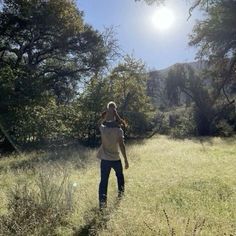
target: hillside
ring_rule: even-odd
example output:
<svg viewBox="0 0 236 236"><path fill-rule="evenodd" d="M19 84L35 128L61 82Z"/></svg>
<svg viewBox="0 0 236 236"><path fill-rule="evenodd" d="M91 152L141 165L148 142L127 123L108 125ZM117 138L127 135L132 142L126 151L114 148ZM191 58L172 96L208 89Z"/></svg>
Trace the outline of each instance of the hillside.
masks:
<svg viewBox="0 0 236 236"><path fill-rule="evenodd" d="M176 65L178 64L183 65L190 65L196 72L199 71L200 71L206 68L207 65L205 64L208 62L204 61L192 61L194 62L182 63L177 63L168 67L164 69L153 71L150 73L154 72L155 73L159 73L164 76L166 76L169 71Z"/></svg>
<svg viewBox="0 0 236 236"><path fill-rule="evenodd" d="M85 149L57 150L52 153L32 153L17 158L13 156L0 159L0 183L1 187L0 200L1 211L0 224L0 235L111 235L180 235L203 235L207 236L226 235L236 235L236 174L235 170L236 162L235 156L236 150L235 139L225 139L217 138L186 140L174 140L164 136L157 136L151 139L128 145L128 155L130 159L130 169L125 170L126 186L126 195L121 201L117 201L115 177L113 171L110 176L108 209L102 214L98 211L97 192L99 177L99 165L95 157L96 150Z"/></svg>
<svg viewBox="0 0 236 236"><path fill-rule="evenodd" d="M166 82L165 82L169 71L175 67L177 65L181 65L186 66L188 65L192 67L196 73L199 73L206 68L208 62L204 61L194 61L196 62L184 63L177 63L167 68L160 70L150 71L149 74L149 79L147 83L147 93L152 99L153 104L158 107L166 103L166 97L165 90ZM181 101L185 101L188 99L185 94L181 93L180 98Z"/></svg>

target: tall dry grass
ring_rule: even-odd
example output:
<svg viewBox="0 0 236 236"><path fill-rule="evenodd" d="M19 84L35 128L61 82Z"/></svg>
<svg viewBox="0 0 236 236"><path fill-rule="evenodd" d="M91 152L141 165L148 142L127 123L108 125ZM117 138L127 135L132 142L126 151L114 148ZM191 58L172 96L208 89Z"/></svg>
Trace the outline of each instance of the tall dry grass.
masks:
<svg viewBox="0 0 236 236"><path fill-rule="evenodd" d="M103 213L98 210L97 194L99 178L99 163L95 157L96 150L92 150L83 148L66 150L56 153L45 153L26 155L20 158L7 157L0 160L0 184L2 191L0 195L0 224L4 225L0 230L0 235L116 235L194 235L236 235L236 147L234 139L213 138L185 140L174 140L164 136L156 136L151 139L134 143L127 147L130 164L130 169L125 170L126 188L126 194L122 200L118 201L116 197L116 181L114 173L111 173L109 186L108 207Z"/></svg>

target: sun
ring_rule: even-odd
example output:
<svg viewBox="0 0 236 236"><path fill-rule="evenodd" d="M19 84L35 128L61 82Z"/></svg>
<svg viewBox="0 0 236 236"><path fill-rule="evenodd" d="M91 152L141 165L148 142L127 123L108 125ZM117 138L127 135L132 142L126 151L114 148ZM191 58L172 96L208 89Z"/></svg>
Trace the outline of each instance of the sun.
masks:
<svg viewBox="0 0 236 236"><path fill-rule="evenodd" d="M168 8L163 6L157 9L152 16L152 20L151 18L154 27L159 30L161 31L165 31L169 29L173 26L175 19L174 14L171 9Z"/></svg>

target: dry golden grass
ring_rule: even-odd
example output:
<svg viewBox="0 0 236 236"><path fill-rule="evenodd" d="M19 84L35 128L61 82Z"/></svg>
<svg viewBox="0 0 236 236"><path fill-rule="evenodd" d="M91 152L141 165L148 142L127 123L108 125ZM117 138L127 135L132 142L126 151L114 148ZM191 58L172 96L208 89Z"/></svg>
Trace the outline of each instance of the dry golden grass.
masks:
<svg viewBox="0 0 236 236"><path fill-rule="evenodd" d="M9 197L9 189L25 184L35 193L38 193L40 203L43 203L37 185L41 172L46 176L44 180L59 186L64 176L68 176L66 187L60 190L66 192L64 202L71 202L71 209L65 216L66 223L57 227L54 233L58 235L120 235L193 235L215 235L236 235L236 143L233 138L229 139L213 138L186 140L174 140L164 136L157 136L151 139L128 145L127 149L130 160L130 168L125 170L126 188L126 195L119 203L116 198L116 180L113 172L110 177L108 196L108 207L102 214L98 209L97 193L99 180L99 163L95 157L96 150L90 150L86 149L65 151L57 153L55 158L52 154L32 154L16 159L12 157L0 159L0 185L2 190L0 194L1 215L9 213L7 206ZM56 200L52 197L52 201Z"/></svg>

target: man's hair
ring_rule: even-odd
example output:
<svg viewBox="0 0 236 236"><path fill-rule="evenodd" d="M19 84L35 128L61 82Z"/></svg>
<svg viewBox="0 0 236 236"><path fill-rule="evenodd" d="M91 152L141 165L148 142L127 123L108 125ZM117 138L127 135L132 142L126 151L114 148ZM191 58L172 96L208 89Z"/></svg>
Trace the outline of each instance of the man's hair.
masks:
<svg viewBox="0 0 236 236"><path fill-rule="evenodd" d="M117 106L116 103L112 101L110 101L109 103L108 101L107 108L108 110L110 106L114 106L116 110Z"/></svg>

